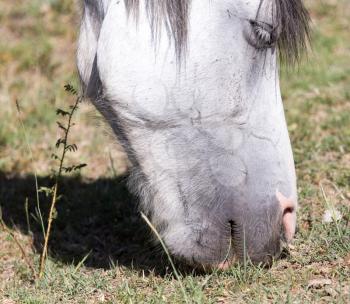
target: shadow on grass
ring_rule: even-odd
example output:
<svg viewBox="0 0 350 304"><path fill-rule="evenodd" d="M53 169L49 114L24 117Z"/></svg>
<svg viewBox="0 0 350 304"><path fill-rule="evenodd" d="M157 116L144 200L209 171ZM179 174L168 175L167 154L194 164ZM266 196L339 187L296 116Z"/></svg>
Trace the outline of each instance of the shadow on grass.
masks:
<svg viewBox="0 0 350 304"><path fill-rule="evenodd" d="M90 181L85 181L80 178L65 177L61 182L59 192L62 196L57 205L57 217L54 224L49 249L50 257L62 262L77 264L88 254L89 255L85 263L88 267L109 269L113 264L139 270L154 270L157 275L164 275L171 272L169 264L166 257L158 245L153 244L150 230L140 216L135 199L129 193L126 187L126 175L115 179L101 179ZM36 203L35 182L33 176L23 176L0 173L0 203L4 220L9 227L16 228L25 233L33 233L35 249L40 253L43 240L42 231L38 222L34 219ZM44 194L40 194L41 209L45 220L47 215L50 201ZM49 177L40 177L39 186L51 186L52 182ZM27 224L25 208L25 202L28 197L30 220L30 229Z"/></svg>

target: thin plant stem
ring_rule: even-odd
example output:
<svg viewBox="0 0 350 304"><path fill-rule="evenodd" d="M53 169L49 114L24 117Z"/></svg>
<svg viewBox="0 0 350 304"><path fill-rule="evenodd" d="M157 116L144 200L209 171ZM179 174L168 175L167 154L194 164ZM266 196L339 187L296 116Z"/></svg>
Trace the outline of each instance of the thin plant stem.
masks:
<svg viewBox="0 0 350 304"><path fill-rule="evenodd" d="M45 269L45 264L47 256L48 250L48 246L50 238L52 227L52 223L54 219L54 214L56 209L58 188L60 178L61 178L64 167L64 162L66 154L68 150L68 139L71 128L74 125L72 121L75 111L76 111L81 100L81 97L77 97L75 103L72 107L69 113L67 126L64 130L63 147L61 156L59 162L59 169L55 177L55 183L53 189L52 199L49 213L48 218L48 223L47 227L44 242L44 246L41 255L40 259L39 274L39 280L43 276Z"/></svg>
<svg viewBox="0 0 350 304"><path fill-rule="evenodd" d="M58 184L56 183L54 187L54 189L51 203L48 221L47 231L45 236L43 250L40 259L39 278L42 278L45 269L45 265L47 254L48 248L48 244L50 236L53 219L53 216L55 208L57 201L57 192Z"/></svg>

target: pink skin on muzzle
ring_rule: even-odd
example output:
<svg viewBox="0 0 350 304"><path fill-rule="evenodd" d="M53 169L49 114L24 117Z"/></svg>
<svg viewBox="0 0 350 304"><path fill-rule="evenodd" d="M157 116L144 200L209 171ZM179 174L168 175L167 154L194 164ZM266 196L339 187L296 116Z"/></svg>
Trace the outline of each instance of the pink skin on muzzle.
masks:
<svg viewBox="0 0 350 304"><path fill-rule="evenodd" d="M279 202L283 212L283 217L282 222L284 227L285 235L286 239L288 243L291 242L294 236L296 228L296 203L294 199L292 198L286 198L283 194L278 191L277 190L276 195L276 196Z"/></svg>

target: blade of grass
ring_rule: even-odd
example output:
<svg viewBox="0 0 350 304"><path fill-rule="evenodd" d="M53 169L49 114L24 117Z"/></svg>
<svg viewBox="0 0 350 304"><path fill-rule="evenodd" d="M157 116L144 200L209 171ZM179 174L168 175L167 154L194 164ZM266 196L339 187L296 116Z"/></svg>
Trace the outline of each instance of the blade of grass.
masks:
<svg viewBox="0 0 350 304"><path fill-rule="evenodd" d="M333 219L334 222L337 230L338 236L341 239L343 235L339 226L339 224L337 218L336 211L334 205L335 204L330 203L324 190L324 189L322 182L320 186L322 194L323 197L325 202L328 209L331 210Z"/></svg>
<svg viewBox="0 0 350 304"><path fill-rule="evenodd" d="M170 254L166 246L157 230L150 221L146 215L141 212L141 216L143 219L151 229L156 236L160 243L163 249L166 254L169 261L174 272L175 276L179 283L181 291L182 291L184 299L186 303L190 303L187 296L185 289L182 283L181 278L170 255Z"/></svg>
<svg viewBox="0 0 350 304"><path fill-rule="evenodd" d="M25 203L25 210L26 218L27 226L27 230L29 234L32 234L30 223L29 210L29 202L28 198L26 198Z"/></svg>
<svg viewBox="0 0 350 304"><path fill-rule="evenodd" d="M33 152L29 143L29 141L27 133L25 128L24 123L21 117L21 109L18 100L16 100L16 106L18 119L20 126L21 127L24 139L29 155L32 164L34 164L34 161ZM37 175L35 168L33 166L33 171L35 182L36 195L36 199L37 209L40 221L40 223L44 239L46 237L45 232L45 228L43 218L40 207L39 187Z"/></svg>
<svg viewBox="0 0 350 304"><path fill-rule="evenodd" d="M117 174L117 170L115 168L114 161L112 157L111 151L109 151L109 157L111 168L113 174L113 178L115 178L116 179L118 175Z"/></svg>
<svg viewBox="0 0 350 304"><path fill-rule="evenodd" d="M78 264L75 268L73 272L73 274L76 274L77 270L78 271L88 258L92 252L92 250L90 250L90 252L86 254L83 258Z"/></svg>

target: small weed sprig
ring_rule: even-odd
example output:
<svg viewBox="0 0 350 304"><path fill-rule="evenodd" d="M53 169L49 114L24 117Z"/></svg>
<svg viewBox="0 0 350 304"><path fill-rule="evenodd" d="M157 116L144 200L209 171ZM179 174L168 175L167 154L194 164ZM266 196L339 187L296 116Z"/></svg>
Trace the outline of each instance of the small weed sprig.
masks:
<svg viewBox="0 0 350 304"><path fill-rule="evenodd" d="M63 132L63 137L59 138L56 143L56 149L60 150L60 155L52 154L52 158L58 161L59 164L58 169L54 174L54 184L52 188L42 188L41 190L47 194L51 195L51 203L48 218L46 231L44 235L44 244L40 259L39 273L38 277L40 278L44 275L48 249L48 245L50 238L52 228L52 224L55 218L56 212L56 206L59 199L58 194L58 186L63 173L68 173L79 170L86 166L86 164L73 165L66 167L64 164L67 152L75 152L78 148L76 144L69 143L69 136L71 129L75 124L73 121L73 117L77 110L79 105L82 100L82 97L78 95L77 91L70 84L65 85L65 90L76 97L74 104L70 106L68 111L61 109L56 110L57 115L67 119L66 124L65 124L57 120L57 125Z"/></svg>

